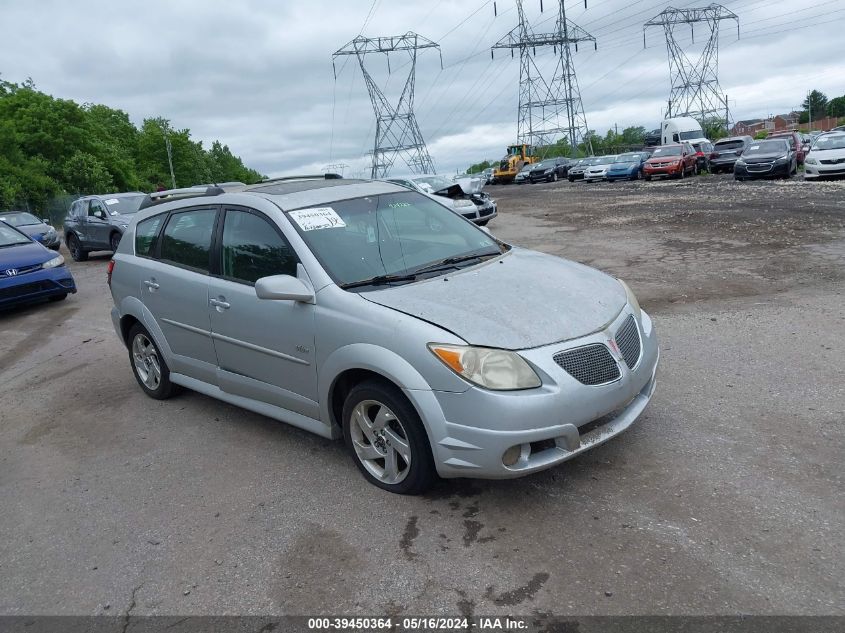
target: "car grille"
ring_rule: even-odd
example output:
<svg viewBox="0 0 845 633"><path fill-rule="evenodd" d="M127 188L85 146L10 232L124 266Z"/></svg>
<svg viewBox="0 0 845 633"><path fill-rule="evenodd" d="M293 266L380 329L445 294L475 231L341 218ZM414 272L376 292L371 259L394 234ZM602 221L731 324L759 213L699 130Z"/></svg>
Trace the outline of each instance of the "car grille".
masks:
<svg viewBox="0 0 845 633"><path fill-rule="evenodd" d="M656 168L664 168L668 167L672 165L672 162L654 162L656 163L651 163L650 166Z"/></svg>
<svg viewBox="0 0 845 633"><path fill-rule="evenodd" d="M763 172L770 171L773 167L773 163L747 163L746 168L748 172Z"/></svg>
<svg viewBox="0 0 845 633"><path fill-rule="evenodd" d="M839 159L820 159L820 164L833 165L843 163L845 163L845 158L841 158Z"/></svg>
<svg viewBox="0 0 845 633"><path fill-rule="evenodd" d="M615 340L624 359L629 368L634 368L639 360L641 352L641 345L637 325L634 316L630 315L616 333Z"/></svg>
<svg viewBox="0 0 845 633"><path fill-rule="evenodd" d="M615 381L621 377L619 367L606 346L602 344L593 344L558 353L553 356L553 360L576 380L587 385L599 385Z"/></svg>
<svg viewBox="0 0 845 633"><path fill-rule="evenodd" d="M58 287L56 284L50 281L42 281L32 283L16 285L8 288L0 289L0 300L4 300L16 298L47 291L54 290Z"/></svg>

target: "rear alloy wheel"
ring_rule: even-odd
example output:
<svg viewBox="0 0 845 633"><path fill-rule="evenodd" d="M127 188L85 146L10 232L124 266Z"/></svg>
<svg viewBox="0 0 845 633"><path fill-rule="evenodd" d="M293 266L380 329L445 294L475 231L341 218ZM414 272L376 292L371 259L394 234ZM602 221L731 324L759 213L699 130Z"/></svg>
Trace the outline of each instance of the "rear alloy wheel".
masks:
<svg viewBox="0 0 845 633"><path fill-rule="evenodd" d="M553 182L557 182L558 178L557 172L553 172L553 174L551 180Z"/></svg>
<svg viewBox="0 0 845 633"><path fill-rule="evenodd" d="M72 233L68 238L67 245L73 261L80 262L88 260L88 252L83 249L77 236Z"/></svg>
<svg viewBox="0 0 845 633"><path fill-rule="evenodd" d="M116 252L122 237L120 233L114 232L110 237L110 248L112 252Z"/></svg>
<svg viewBox="0 0 845 633"><path fill-rule="evenodd" d="M390 385L377 381L368 381L355 386L347 396L343 409L343 431L345 441L358 468L369 482L389 492L412 495L424 493L437 479L428 438L418 414L400 391Z"/></svg>
<svg viewBox="0 0 845 633"><path fill-rule="evenodd" d="M170 373L166 363L146 329L137 322L131 329L129 335L129 356L133 372L140 386L147 395L155 399L162 400L169 398L177 392L177 387L171 382L169 377Z"/></svg>

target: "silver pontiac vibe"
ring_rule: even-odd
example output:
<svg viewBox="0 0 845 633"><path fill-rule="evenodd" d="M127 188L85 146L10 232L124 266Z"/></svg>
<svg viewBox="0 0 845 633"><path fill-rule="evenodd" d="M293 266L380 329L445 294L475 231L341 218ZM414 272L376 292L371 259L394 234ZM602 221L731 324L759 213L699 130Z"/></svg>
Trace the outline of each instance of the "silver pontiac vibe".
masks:
<svg viewBox="0 0 845 633"><path fill-rule="evenodd" d="M139 385L149 396L163 400L185 387L331 438L343 438L358 468L369 481L385 490L406 494L421 493L440 477L513 478L548 468L622 433L641 414L653 394L659 349L652 322L624 283L584 265L505 244L426 195L390 183L321 178L273 180L253 186L204 187L151 194L131 222L110 265L113 321Z"/></svg>

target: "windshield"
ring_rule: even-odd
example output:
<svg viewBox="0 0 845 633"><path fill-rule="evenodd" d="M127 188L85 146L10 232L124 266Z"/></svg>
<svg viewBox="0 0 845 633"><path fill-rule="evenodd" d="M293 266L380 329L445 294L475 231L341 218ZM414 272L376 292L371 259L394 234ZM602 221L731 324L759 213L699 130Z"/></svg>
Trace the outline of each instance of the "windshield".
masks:
<svg viewBox="0 0 845 633"><path fill-rule="evenodd" d="M689 131L684 132L680 132L679 136L680 140L685 140L698 139L704 137L703 131L700 129Z"/></svg>
<svg viewBox="0 0 845 633"><path fill-rule="evenodd" d="M731 140L729 141L721 141L717 142L714 146L714 151L720 151L733 150L740 149L744 147L744 142L741 140Z"/></svg>
<svg viewBox="0 0 845 633"><path fill-rule="evenodd" d="M743 152L743 156L750 156L775 153L779 152L786 153L789 149L788 142L785 140L764 140L751 145Z"/></svg>
<svg viewBox="0 0 845 633"><path fill-rule="evenodd" d="M546 169L551 168L555 165L554 164L553 162L541 162L531 166L535 169Z"/></svg>
<svg viewBox="0 0 845 633"><path fill-rule="evenodd" d="M145 197L142 193L137 195L116 197L104 197L104 201L110 215L130 215L136 213L139 209L141 203Z"/></svg>
<svg viewBox="0 0 845 633"><path fill-rule="evenodd" d="M320 209L304 209L287 212L293 225L332 278L341 286L371 280L365 287L378 285L377 277L386 275L399 276L412 275L422 268L435 265L446 259L475 256L486 257L500 254L507 249L482 230L433 200L416 192L401 192L341 201ZM454 272L458 264L431 273ZM470 265L480 261L476 257L466 262Z"/></svg>
<svg viewBox="0 0 845 633"><path fill-rule="evenodd" d="M616 162L621 163L630 163L639 162L640 158L640 154L636 153L632 154L624 154L619 156L616 160Z"/></svg>
<svg viewBox="0 0 845 633"><path fill-rule="evenodd" d="M845 149L845 134L837 134L833 135L827 135L818 137L812 147L812 150L820 150Z"/></svg>
<svg viewBox="0 0 845 633"><path fill-rule="evenodd" d="M654 157L677 156L681 156L681 146L662 146L655 149L652 155Z"/></svg>
<svg viewBox="0 0 845 633"><path fill-rule="evenodd" d="M29 243L30 241L25 235L5 224L0 223L0 248L10 246Z"/></svg>
<svg viewBox="0 0 845 633"><path fill-rule="evenodd" d="M0 221L4 221L12 226L18 227L19 226L34 225L41 224L42 220L29 213L23 212L14 212L12 213L4 214L0 213Z"/></svg>
<svg viewBox="0 0 845 633"><path fill-rule="evenodd" d="M412 180L420 189L429 193L446 189L454 185L455 183L449 179L442 176L427 176L423 177L415 177Z"/></svg>

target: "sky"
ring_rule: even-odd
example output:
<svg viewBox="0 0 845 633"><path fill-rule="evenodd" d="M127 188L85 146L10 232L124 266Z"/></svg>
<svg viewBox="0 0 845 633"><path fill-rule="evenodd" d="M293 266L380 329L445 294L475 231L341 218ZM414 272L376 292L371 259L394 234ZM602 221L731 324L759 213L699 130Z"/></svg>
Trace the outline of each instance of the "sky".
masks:
<svg viewBox="0 0 845 633"><path fill-rule="evenodd" d="M374 136L374 116L360 67L354 57L339 57L333 70L332 55L358 35L378 37L414 31L440 44L443 68L436 48L420 51L417 62L415 105L417 121L438 173L453 173L483 159L499 159L517 135L519 60L500 50L491 60L490 47L517 25L516 0L428 0L420 3L395 0L310 0L306 2L242 0L103 1L1 0L0 5L0 78L17 83L31 76L38 89L58 97L122 108L137 125L146 117L163 116L207 145L218 138L248 165L270 176L320 172L328 164L346 164L345 175L367 175ZM733 23L724 22L719 37L719 80L735 121L797 110L810 89L819 89L831 97L845 95L845 56L840 35L845 25L845 0L723 0L722 5L740 16L740 39ZM596 38L598 50L582 45L573 58L589 128L602 134L614 126L658 127L671 89L665 37L658 28L648 30L644 49L643 25L671 4L659 0L586 0L567 0L567 17ZM383 55L368 56L367 69L389 98L397 101L409 67L407 53L391 54L389 72ZM537 32L553 29L557 0L532 0L524 0L526 15ZM700 52L706 27L700 26L693 46L689 37L681 39L691 58ZM540 51L535 59L542 72L551 75L555 59L552 51ZM702 6L710 2L679 0L670 5L679 8ZM399 160L392 174L409 171Z"/></svg>

